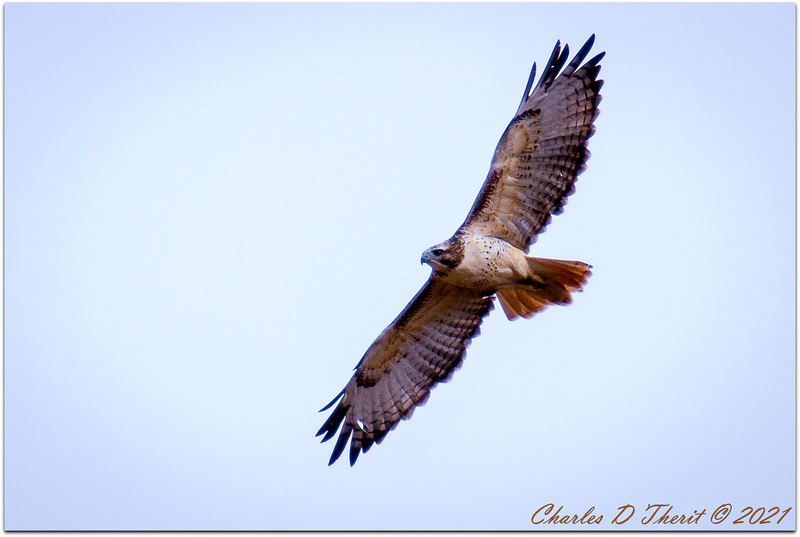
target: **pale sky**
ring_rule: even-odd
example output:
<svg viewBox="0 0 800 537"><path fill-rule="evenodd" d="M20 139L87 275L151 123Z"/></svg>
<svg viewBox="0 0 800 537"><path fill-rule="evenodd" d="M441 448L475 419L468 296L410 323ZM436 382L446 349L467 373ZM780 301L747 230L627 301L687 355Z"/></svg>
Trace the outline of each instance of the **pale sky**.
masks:
<svg viewBox="0 0 800 537"><path fill-rule="evenodd" d="M673 515L707 511L694 527L710 529L795 529L795 8L794 4L5 4L5 529L532 529L536 509L551 503L568 515L604 515L597 529L642 529L648 504L671 504ZM485 177L494 147L516 108L533 61L543 66L558 38L574 51L594 32L605 84L588 166L568 204L531 250L532 255L589 262L595 274L573 304L511 323L496 306L454 377L351 468L344 459L328 468L332 443L320 444L314 435L328 414L317 412L343 387L367 347L413 296L430 274L419 262L422 250L449 237L462 222ZM732 524L748 508L780 509L767 525ZM610 524L619 507L630 504L637 512L623 527ZM712 525L711 514L728 503L728 518Z"/></svg>

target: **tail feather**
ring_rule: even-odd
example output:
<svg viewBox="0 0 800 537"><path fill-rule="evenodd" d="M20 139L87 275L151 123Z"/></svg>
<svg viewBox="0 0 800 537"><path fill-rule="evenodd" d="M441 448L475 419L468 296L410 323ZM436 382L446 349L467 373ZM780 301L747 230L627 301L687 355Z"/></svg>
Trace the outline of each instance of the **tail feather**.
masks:
<svg viewBox="0 0 800 537"><path fill-rule="evenodd" d="M501 305L509 320L513 320L520 316L528 319L551 304L564 305L572 302L571 292L581 291L591 273L591 266L581 262L556 260L528 257L530 276L515 286L501 289L496 292Z"/></svg>

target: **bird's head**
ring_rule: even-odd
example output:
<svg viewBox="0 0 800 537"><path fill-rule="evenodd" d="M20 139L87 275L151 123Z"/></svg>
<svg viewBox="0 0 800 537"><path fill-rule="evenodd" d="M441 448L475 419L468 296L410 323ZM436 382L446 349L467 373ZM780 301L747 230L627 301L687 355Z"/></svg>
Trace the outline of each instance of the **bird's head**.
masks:
<svg viewBox="0 0 800 537"><path fill-rule="evenodd" d="M453 269L458 266L463 258L463 247L460 242L453 239L447 241L433 246L424 251L421 258L421 263L426 263L432 267L436 272L442 273Z"/></svg>

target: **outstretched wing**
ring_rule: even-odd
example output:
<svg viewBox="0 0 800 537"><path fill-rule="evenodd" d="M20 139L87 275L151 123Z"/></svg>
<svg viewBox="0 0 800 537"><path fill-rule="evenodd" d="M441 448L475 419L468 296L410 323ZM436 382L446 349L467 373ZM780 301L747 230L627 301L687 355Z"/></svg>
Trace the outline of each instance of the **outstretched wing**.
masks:
<svg viewBox="0 0 800 537"><path fill-rule="evenodd" d="M492 308L492 295L451 285L433 274L427 282L403 311L381 334L370 347L356 367L355 373L344 389L323 411L338 403L328 419L316 435L324 435L323 442L332 438L341 427L329 464L333 464L340 456L350 438L350 465L354 464L360 452L367 452L373 443L380 443L388 431L392 430L401 419L409 419L416 406L424 404L433 386L448 379L461 363L470 340L477 335L483 318Z"/></svg>
<svg viewBox="0 0 800 537"><path fill-rule="evenodd" d="M573 191L577 175L583 171L588 157L587 140L594 132L593 123L598 114L599 94L603 81L596 78L600 70L599 62L605 53L599 54L582 65L594 41L594 34L559 75L570 54L568 45L561 52L560 41L556 44L547 66L535 89L530 93L536 71L534 64L518 111L501 138L495 151L488 176L467 218L461 228L473 233L501 238L526 251L554 214L562 212L566 199Z"/></svg>

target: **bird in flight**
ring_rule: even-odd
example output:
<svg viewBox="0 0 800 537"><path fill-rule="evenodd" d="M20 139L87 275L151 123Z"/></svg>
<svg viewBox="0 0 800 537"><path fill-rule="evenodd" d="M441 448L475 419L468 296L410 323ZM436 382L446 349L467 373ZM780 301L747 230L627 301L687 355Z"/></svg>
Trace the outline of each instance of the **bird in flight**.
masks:
<svg viewBox="0 0 800 537"><path fill-rule="evenodd" d="M537 85L532 89L537 67L534 63L517 112L497 144L487 177L467 217L451 238L424 251L421 260L433 269L428 281L399 315L368 348L347 385L321 412L336 406L317 434L328 442L341 428L328 464L334 464L350 441L349 459L352 467L361 452L366 453L403 419L409 419L415 407L425 403L433 386L448 380L461 363L470 340L478 335L481 321L492 309L495 295L508 319L529 318L551 304L564 305L571 303L571 293L582 289L591 273L591 266L581 262L545 259L527 256L528 249L551 220L551 215L560 213L588 159L587 141L593 135L603 81L597 79L604 52L583 63L594 42L593 34L567 66L570 48L557 42Z"/></svg>

